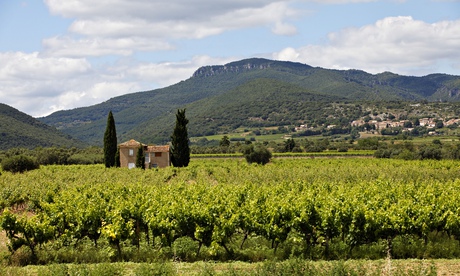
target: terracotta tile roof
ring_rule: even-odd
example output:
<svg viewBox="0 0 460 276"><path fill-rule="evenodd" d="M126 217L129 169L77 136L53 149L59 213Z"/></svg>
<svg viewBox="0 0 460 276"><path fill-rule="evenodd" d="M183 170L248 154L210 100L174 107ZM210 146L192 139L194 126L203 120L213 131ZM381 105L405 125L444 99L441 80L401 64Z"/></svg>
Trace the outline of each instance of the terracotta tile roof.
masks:
<svg viewBox="0 0 460 276"><path fill-rule="evenodd" d="M170 150L170 146L168 145L150 145L148 146L147 147L147 152L169 152ZM141 143L133 139L130 140L121 144L119 144L120 147L131 148L137 148L139 147ZM143 144L141 145L145 146L147 145Z"/></svg>
<svg viewBox="0 0 460 276"><path fill-rule="evenodd" d="M148 146L147 151L148 152L169 152L170 148L170 146L169 145L165 145L159 146L160 145L156 145L154 146Z"/></svg>
<svg viewBox="0 0 460 276"><path fill-rule="evenodd" d="M130 140L121 144L118 145L121 147L139 147L140 143L141 142L136 141L133 139Z"/></svg>

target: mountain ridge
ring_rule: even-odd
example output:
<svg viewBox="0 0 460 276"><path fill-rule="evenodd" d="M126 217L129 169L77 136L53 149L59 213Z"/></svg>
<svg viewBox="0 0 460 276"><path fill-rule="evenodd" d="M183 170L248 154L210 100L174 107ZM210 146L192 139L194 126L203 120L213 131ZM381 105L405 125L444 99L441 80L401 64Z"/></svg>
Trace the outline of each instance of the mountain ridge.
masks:
<svg viewBox="0 0 460 276"><path fill-rule="evenodd" d="M84 143L76 140L66 134L60 132L54 128L6 104L0 103L0 150L5 150L17 147L20 147L32 149L38 147L82 147L88 146Z"/></svg>
<svg viewBox="0 0 460 276"><path fill-rule="evenodd" d="M174 121L174 113L179 108L188 108L189 119L193 122L198 121L203 126L203 130L196 130L196 134L210 133L210 129L219 130L211 127L212 122L192 117L196 114L206 113L205 106L213 112L215 108L211 104L217 98L225 99L223 103L234 104L237 99L224 96L233 94L240 87L244 87L243 95L263 92L247 84L251 82L270 90L269 83L278 88L287 87L283 95L287 96L291 90L301 96L304 92L312 95L316 95L316 99L331 101L448 101L456 102L460 100L460 77L443 74L431 74L422 77L404 76L388 72L373 74L357 69L345 70L326 69L295 62L279 61L257 58L252 58L228 63L224 65L203 66L197 69L190 78L164 88L128 94L110 99L97 105L64 111L60 111L39 119L44 122L55 127L72 136L92 144L101 144L108 112L112 109L121 141L135 137L141 137L146 142L167 142L169 138L165 126L170 127ZM263 106L256 107L262 109L262 118L272 113L287 113L271 103L273 110L264 110ZM251 102L244 102L244 96L240 104L243 109L251 106ZM280 97L279 107L287 105ZM225 120L219 123L224 125L230 122ZM239 114L229 114L236 118ZM299 97L298 101L303 104L303 100ZM244 126L246 120L239 125ZM296 102L291 97L290 102ZM225 104L219 107L225 109ZM315 108L310 106L304 108Z"/></svg>

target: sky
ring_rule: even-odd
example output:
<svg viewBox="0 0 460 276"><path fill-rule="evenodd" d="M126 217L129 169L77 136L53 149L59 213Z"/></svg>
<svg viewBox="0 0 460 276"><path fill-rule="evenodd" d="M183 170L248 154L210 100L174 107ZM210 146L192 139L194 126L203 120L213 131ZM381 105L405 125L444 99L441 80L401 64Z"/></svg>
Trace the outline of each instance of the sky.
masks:
<svg viewBox="0 0 460 276"><path fill-rule="evenodd" d="M374 74L388 71L403 75L421 76L433 73L460 75L460 0L167 0L0 0L0 101L35 117L45 116L57 111L93 105L120 95L165 87L187 79L201 66L220 65L247 58L257 57L298 62L317 67L337 69L360 69Z"/></svg>

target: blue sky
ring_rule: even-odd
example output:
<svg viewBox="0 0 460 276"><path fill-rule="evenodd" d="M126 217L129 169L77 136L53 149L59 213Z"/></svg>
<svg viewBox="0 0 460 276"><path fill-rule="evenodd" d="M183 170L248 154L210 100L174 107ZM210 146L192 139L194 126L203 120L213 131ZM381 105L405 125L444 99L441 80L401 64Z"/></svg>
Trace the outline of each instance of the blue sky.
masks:
<svg viewBox="0 0 460 276"><path fill-rule="evenodd" d="M164 87L189 78L199 66L221 64L252 57L294 61L325 68L344 69L360 69L372 73L388 71L400 74L419 76L434 73L460 74L460 0L218 0L98 0L0 0L0 101L33 116L44 116L56 111L97 104L118 95Z"/></svg>

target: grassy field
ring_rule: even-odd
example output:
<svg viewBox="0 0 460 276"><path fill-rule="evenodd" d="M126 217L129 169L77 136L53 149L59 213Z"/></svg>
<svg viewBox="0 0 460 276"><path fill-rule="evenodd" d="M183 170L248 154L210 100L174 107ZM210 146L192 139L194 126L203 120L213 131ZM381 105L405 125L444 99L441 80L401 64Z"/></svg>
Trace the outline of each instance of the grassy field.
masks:
<svg viewBox="0 0 460 276"><path fill-rule="evenodd" d="M412 260L380 260L376 261L362 260L338 261L320 261L314 262L310 261L294 260L279 262L265 262L257 263L235 262L227 263L205 262L188 263L176 262L152 263L129 263L75 264L60 264L44 266L10 267L0 268L1 275L51 275L55 276L66 275L187 275L315 275L319 276L324 275L385 275L390 276L411 275L416 276L427 275L460 275L460 260Z"/></svg>

